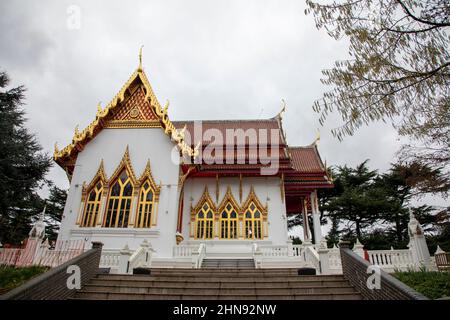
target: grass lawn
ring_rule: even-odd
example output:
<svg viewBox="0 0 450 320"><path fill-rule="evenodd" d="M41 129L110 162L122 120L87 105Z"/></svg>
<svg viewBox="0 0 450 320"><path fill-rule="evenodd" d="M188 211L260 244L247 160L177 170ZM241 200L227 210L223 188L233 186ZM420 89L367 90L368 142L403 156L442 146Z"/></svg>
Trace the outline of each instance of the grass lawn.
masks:
<svg viewBox="0 0 450 320"><path fill-rule="evenodd" d="M450 297L450 271L444 272L409 271L407 272L397 272L393 275L398 279L418 292L422 294L431 299L436 299L446 297Z"/></svg>
<svg viewBox="0 0 450 320"><path fill-rule="evenodd" d="M37 266L25 267L17 268L9 266L0 266L0 294L3 294L12 289L19 286L28 280L48 270L48 267Z"/></svg>

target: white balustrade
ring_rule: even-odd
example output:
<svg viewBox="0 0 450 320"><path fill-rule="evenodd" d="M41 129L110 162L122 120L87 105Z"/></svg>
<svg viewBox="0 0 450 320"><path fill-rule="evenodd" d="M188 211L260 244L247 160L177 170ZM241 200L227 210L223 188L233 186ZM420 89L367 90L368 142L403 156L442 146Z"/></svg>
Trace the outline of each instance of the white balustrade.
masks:
<svg viewBox="0 0 450 320"><path fill-rule="evenodd" d="M306 262L306 263L311 264L316 270L320 270L320 260L318 252L315 250L313 246L305 246L304 254L304 258Z"/></svg>
<svg viewBox="0 0 450 320"><path fill-rule="evenodd" d="M199 246L197 245L178 245L173 247L173 256L176 257L191 257L193 252L196 250L198 250Z"/></svg>
<svg viewBox="0 0 450 320"><path fill-rule="evenodd" d="M287 257L288 255L288 247L284 245L272 245L270 246L259 246L258 248L260 251L263 257Z"/></svg>
<svg viewBox="0 0 450 320"><path fill-rule="evenodd" d="M303 247L302 245L294 245L293 244L292 249L293 256L298 257L302 257Z"/></svg>
<svg viewBox="0 0 450 320"><path fill-rule="evenodd" d="M104 251L103 249L100 261L100 268L117 268L119 267L120 255L121 255L119 250Z"/></svg>
<svg viewBox="0 0 450 320"><path fill-rule="evenodd" d="M367 251L369 258L370 263L379 266L383 269L390 271L401 270L406 270L414 265L412 253L409 249L400 249L398 250L371 250Z"/></svg>

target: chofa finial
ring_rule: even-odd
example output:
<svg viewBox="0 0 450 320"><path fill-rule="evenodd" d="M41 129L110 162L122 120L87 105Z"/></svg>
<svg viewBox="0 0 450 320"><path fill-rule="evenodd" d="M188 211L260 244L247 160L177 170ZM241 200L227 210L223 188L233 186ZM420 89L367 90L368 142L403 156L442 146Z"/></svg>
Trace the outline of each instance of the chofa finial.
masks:
<svg viewBox="0 0 450 320"><path fill-rule="evenodd" d="M140 48L139 53L139 62L138 71L142 71L142 52L143 44Z"/></svg>
<svg viewBox="0 0 450 320"><path fill-rule="evenodd" d="M282 107L280 111L277 116L278 116L281 120L284 113L286 110L286 103L284 99L281 99L282 103Z"/></svg>
<svg viewBox="0 0 450 320"><path fill-rule="evenodd" d="M320 140L320 131L318 128L317 131L316 137L314 143L315 144L317 145Z"/></svg>

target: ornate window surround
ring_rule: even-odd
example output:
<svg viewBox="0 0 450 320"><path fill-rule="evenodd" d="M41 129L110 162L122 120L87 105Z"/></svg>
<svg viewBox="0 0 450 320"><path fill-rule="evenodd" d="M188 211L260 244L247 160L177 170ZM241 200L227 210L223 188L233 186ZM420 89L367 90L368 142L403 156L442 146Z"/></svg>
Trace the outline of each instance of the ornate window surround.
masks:
<svg viewBox="0 0 450 320"><path fill-rule="evenodd" d="M214 223L213 227L215 231L215 239L221 239L221 214L227 204L231 203L238 215L237 231L238 237L235 239L244 240L253 240L253 238L245 238L245 218L244 214L252 203L255 205L261 214L261 239L268 239L268 205L263 205L256 194L253 186L251 186L250 191L245 202L240 206L232 194L231 187L228 186L227 191L219 206L217 208L209 193L207 186L205 186L204 192L194 208L191 204L190 234L191 239L197 239L196 235L197 221L196 217L198 212L199 212L206 201L214 213Z"/></svg>
<svg viewBox="0 0 450 320"><path fill-rule="evenodd" d="M203 193L200 199L195 207L191 207L190 236L193 238L197 239L197 221L198 213L201 211L204 204L207 203L212 211L214 216L213 217L213 226L212 224L213 232L213 239L216 235L215 228L216 223L215 222L215 217L217 210L216 206L212 200L209 194L208 187L207 189L206 185Z"/></svg>
<svg viewBox="0 0 450 320"><path fill-rule="evenodd" d="M145 168L139 179L136 178L130 158L128 144L123 156L119 164L109 180L105 174L103 158L101 161L97 172L88 185L84 181L83 183L80 210L78 214L77 225L83 228L82 223L85 213L86 215L87 196L100 180L103 187L101 199L96 220L97 220L96 227L102 227L104 223L105 217L108 207L110 193L110 189L116 181L121 173L125 170L131 182L133 188L130 212L128 219L128 228L134 227L139 213L139 197L142 185L147 181L148 181L154 194L154 202L152 208L151 228L157 225L157 221L158 205L161 188L161 184L157 185L154 180L150 166L150 161L148 160Z"/></svg>

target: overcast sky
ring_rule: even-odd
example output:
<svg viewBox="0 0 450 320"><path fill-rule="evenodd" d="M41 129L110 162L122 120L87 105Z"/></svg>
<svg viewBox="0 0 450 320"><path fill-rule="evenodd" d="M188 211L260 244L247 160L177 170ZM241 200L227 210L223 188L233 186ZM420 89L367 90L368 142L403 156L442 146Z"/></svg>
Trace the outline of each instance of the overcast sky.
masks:
<svg viewBox="0 0 450 320"><path fill-rule="evenodd" d="M321 70L332 66L333 61L347 58L347 42L337 42L315 28L313 17L304 15L304 1L216 1L59 1L21 1L1 0L0 5L0 69L7 71L14 85L24 84L27 88L25 108L29 119L28 126L38 137L44 149L52 154L55 141L61 148L71 142L75 126L79 124L81 130L95 118L97 102L101 101L103 106L109 103L137 66L139 47L144 44L143 63L145 71L160 102L170 101L169 114L172 120L271 118L279 112L282 98L286 100L287 106L283 124L290 145L306 145L313 141L319 128L318 117L312 110L312 103L327 90L320 82ZM355 165L369 158L370 167L382 171L387 170L401 144L396 131L387 124L377 123L358 131L356 135L340 142L330 134L330 130L340 124L336 114L321 128L320 153L329 165ZM68 181L63 170L55 164L48 177L61 187L68 187ZM80 28L73 29L74 14L73 5L80 10ZM446 205L442 199L433 199L432 203Z"/></svg>

